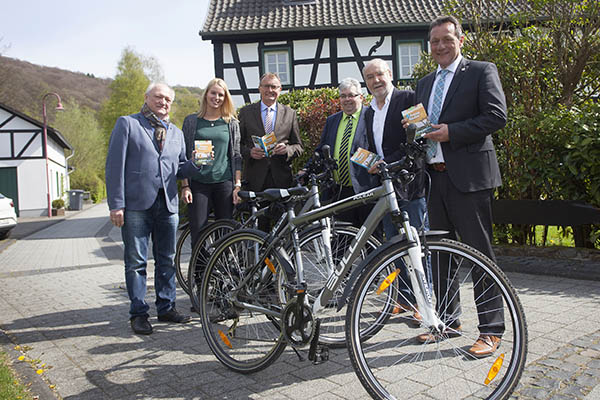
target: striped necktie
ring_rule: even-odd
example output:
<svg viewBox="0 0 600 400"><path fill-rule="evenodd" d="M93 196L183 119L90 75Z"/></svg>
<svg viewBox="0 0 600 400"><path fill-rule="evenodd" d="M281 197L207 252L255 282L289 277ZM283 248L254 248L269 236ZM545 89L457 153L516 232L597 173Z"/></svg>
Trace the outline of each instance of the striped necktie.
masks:
<svg viewBox="0 0 600 400"><path fill-rule="evenodd" d="M265 122L264 127L265 125L265 133L268 134L272 132L273 130L272 126L273 124L273 116L272 111L270 107L269 106L266 110Z"/></svg>
<svg viewBox="0 0 600 400"><path fill-rule="evenodd" d="M349 156L350 140L352 132L353 124L353 115L347 115L346 118L347 123L344 131L342 137L338 154L338 183L342 186L351 186L351 182L349 172Z"/></svg>
<svg viewBox="0 0 600 400"><path fill-rule="evenodd" d="M445 83L446 75L451 71L444 69L439 72L439 76L440 75L433 92L433 101L431 111L429 115L429 119L432 124L437 124L439 120L440 115L443 102L443 94ZM429 161L437 154L437 142L433 141L429 139L428 142L426 159Z"/></svg>

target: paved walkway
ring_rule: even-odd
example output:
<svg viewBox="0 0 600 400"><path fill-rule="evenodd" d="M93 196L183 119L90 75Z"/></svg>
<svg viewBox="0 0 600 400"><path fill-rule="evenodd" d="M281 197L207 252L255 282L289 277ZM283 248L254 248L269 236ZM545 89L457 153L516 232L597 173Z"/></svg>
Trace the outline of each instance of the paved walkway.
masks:
<svg viewBox="0 0 600 400"><path fill-rule="evenodd" d="M158 323L152 313L155 334L145 337L131 334L128 320L128 302L124 281L119 230L109 224L106 204L101 204L69 216L61 221L11 243L0 250L0 344L12 357L19 372L31 379L33 392L42 399L243 399L247 398L274 399L363 399L367 397L350 366L345 350L331 351L330 361L318 366L306 362L300 363L290 349L272 366L259 373L246 376L230 372L215 359L206 344L198 321L181 326ZM600 399L600 281L508 272L509 276L518 291L528 319L530 341L527 368L514 399ZM178 289L178 308L188 311L190 304L185 293ZM538 258L527 262L541 270L547 261ZM499 260L515 265L520 258L512 257ZM560 260L551 260L552 268L560 267ZM16 361L20 354L25 356L25 361Z"/></svg>

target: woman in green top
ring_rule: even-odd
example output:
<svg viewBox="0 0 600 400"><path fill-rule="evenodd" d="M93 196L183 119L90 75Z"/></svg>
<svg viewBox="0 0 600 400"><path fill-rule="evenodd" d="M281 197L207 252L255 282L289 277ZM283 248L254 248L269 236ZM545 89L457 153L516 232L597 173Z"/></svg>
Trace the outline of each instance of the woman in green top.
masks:
<svg viewBox="0 0 600 400"><path fill-rule="evenodd" d="M182 129L185 139L187 159L192 158L192 152L195 148L195 141L210 141L213 151L211 160L205 161L210 165L206 165L190 179L184 180L181 196L188 205L188 218L190 222L192 245L196 243L200 231L207 222L209 213L213 209L216 219L231 219L234 207L239 201L237 194L241 186L241 168L242 160L240 152L240 133L238 120L236 119L235 108L226 84L221 78L214 78L208 84L200 101L200 109L198 113L189 115L185 118Z"/></svg>

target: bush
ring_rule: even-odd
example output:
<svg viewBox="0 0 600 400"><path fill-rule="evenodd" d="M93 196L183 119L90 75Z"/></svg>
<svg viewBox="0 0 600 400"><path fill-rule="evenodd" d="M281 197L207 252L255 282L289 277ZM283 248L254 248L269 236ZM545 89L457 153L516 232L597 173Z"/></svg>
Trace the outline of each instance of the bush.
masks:
<svg viewBox="0 0 600 400"><path fill-rule="evenodd" d="M54 199L51 204L53 209L59 209L64 208L65 204L64 200L62 199Z"/></svg>
<svg viewBox="0 0 600 400"><path fill-rule="evenodd" d="M95 173L85 173L85 171L79 170L75 170L71 176L70 180L71 187L76 187L86 191L90 191L90 196L93 202L97 203L107 196L106 195L105 185L103 179Z"/></svg>

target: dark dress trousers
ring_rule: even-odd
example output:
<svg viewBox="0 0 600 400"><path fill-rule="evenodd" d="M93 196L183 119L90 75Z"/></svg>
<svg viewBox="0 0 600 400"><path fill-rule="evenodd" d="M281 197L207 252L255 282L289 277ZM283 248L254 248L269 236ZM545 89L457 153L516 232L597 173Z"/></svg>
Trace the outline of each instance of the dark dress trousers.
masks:
<svg viewBox="0 0 600 400"><path fill-rule="evenodd" d="M439 124L447 124L450 141L440 143L447 171L441 172L430 170L432 189L428 207L431 230L449 230L452 236L477 249L495 261L495 257L491 247L492 235L492 224L491 201L494 188L502 184L496 155L491 134L505 126L507 118L506 104L496 66L492 63L462 59L457 68L443 103L439 118ZM501 336L504 330L503 302L495 285L484 282L473 287L478 306L480 333ZM454 326L459 324L458 317L461 311L459 297L451 294L437 304L439 314ZM416 90L416 102L428 106L436 73L430 73L418 82ZM451 276L447 270L447 263L433 264L434 290L445 293L449 283L445 277ZM480 282L480 276L474 273L472 277L474 282ZM455 286L449 288L452 294L457 291L457 282Z"/></svg>

